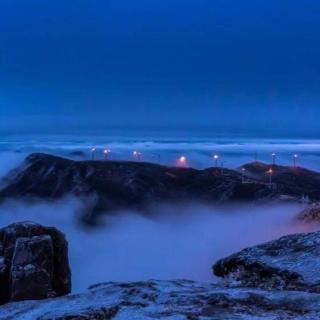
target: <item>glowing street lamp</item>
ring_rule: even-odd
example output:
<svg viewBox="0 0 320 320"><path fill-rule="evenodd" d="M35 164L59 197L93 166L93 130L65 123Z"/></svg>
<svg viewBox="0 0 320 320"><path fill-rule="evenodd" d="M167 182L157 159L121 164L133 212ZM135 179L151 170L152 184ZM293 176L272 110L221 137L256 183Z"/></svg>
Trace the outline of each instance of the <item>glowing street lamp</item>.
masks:
<svg viewBox="0 0 320 320"><path fill-rule="evenodd" d="M242 166L241 171L242 185L244 183L245 173L246 169L243 167Z"/></svg>
<svg viewBox="0 0 320 320"><path fill-rule="evenodd" d="M297 165L297 161L299 157L298 154L294 154L293 157L293 161L294 169Z"/></svg>
<svg viewBox="0 0 320 320"><path fill-rule="evenodd" d="M267 172L267 173L269 176L269 185L271 188L272 184L272 178L273 170L270 168Z"/></svg>
<svg viewBox="0 0 320 320"><path fill-rule="evenodd" d="M213 157L213 158L215 161L215 167L219 167L218 166L219 155L215 154Z"/></svg>
<svg viewBox="0 0 320 320"><path fill-rule="evenodd" d="M91 159L94 160L95 156L96 148L92 147L94 148L91 148Z"/></svg>
<svg viewBox="0 0 320 320"><path fill-rule="evenodd" d="M141 152L134 150L136 151L133 151L132 155L133 153L133 158L139 161L140 161L141 157Z"/></svg>
<svg viewBox="0 0 320 320"><path fill-rule="evenodd" d="M276 163L276 153L273 152L271 155L272 157L272 159L273 167Z"/></svg>
<svg viewBox="0 0 320 320"><path fill-rule="evenodd" d="M109 149L104 149L103 151L104 157L106 160L111 152L111 150Z"/></svg>
<svg viewBox="0 0 320 320"><path fill-rule="evenodd" d="M180 158L178 160L178 164L181 166L185 166L187 162L187 160L185 156L180 156Z"/></svg>

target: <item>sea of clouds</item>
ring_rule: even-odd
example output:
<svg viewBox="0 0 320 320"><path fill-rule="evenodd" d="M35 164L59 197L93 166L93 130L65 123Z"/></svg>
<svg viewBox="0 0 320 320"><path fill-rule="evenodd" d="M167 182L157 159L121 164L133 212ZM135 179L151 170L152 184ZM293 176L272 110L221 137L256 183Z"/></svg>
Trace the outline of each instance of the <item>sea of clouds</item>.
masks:
<svg viewBox="0 0 320 320"><path fill-rule="evenodd" d="M28 204L17 201L6 202L0 205L0 227L5 226L13 222L29 220L57 227L65 233L69 242L70 255L73 277L73 291L78 292L95 283L107 281L130 281L154 278L159 279L185 278L206 281L214 281L211 269L214 262L223 257L246 247L270 240L289 233L312 231L314 227L298 224L295 219L298 212L302 209L300 205L272 205L267 206L239 205L221 207L217 206L205 206L198 203L179 205L163 205L153 209L148 217L137 212L120 212L106 215L103 226L96 228L86 228L79 224L77 214L83 205L78 198L66 198L54 203L41 202L34 204ZM154 141L110 140L102 138L93 138L84 140L74 139L13 139L0 142L0 178L4 177L12 169L18 166L30 152L45 152L78 159L90 159L90 148L94 145L97 149L96 158L103 156L99 153L105 147L112 148L112 159L130 159L132 150L141 150L143 159L147 161L156 161L154 155L161 154L161 163L173 164L177 156L183 154L187 156L190 165L200 168L212 165L212 153L218 153L224 158L225 166L235 167L251 160L255 151L266 161L271 152L277 150L280 162L289 162L292 152L299 152L302 163L319 170L319 144L315 141L278 142L230 141ZM72 155L71 151L83 151L83 155L77 156Z"/></svg>
<svg viewBox="0 0 320 320"><path fill-rule="evenodd" d="M91 159L90 149L96 147L95 159L103 159L103 152L105 148L111 149L110 159L133 160L132 153L135 149L141 152L141 160L145 161L156 162L167 165L176 165L176 160L182 155L186 156L188 166L198 168L214 166L213 155L218 153L221 161L220 165L231 168L235 168L255 159L271 163L272 159L271 155L274 151L277 155L276 159L277 163L285 165L292 165L294 153L299 155L298 164L316 170L320 171L320 140L278 139L230 139L225 138L213 139L204 138L200 139L161 139L157 138L139 139L124 137L117 137L99 136L89 137L65 136L39 136L29 137L11 137L0 141L0 174L6 167L7 159L11 156L8 154L13 153L10 164L32 152L41 152L50 153L80 160ZM81 151L82 155L74 155L74 151Z"/></svg>
<svg viewBox="0 0 320 320"><path fill-rule="evenodd" d="M79 224L77 214L83 204L74 198L67 198L55 203L47 203L29 204L17 202L8 202L0 206L1 218L0 223L1 227L17 221L34 221L49 226L55 226L65 233L69 242L70 258L73 277L73 291L78 292L95 283L110 281L134 281L151 279L191 279L203 281L215 281L211 269L213 263L219 259L246 247L274 239L286 234L309 231L313 231L314 227L298 224L295 219L296 215L302 208L297 205L282 205L264 206L238 205L222 207L212 206L205 206L200 204L176 205L164 205L154 209L149 217L136 212L120 212L106 215L103 225L97 228L89 228Z"/></svg>

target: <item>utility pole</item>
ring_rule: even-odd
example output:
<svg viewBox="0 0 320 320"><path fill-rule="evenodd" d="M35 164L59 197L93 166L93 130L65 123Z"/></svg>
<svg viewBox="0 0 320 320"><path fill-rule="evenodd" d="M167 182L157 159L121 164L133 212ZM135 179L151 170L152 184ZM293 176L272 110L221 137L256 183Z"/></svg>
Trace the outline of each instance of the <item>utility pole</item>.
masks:
<svg viewBox="0 0 320 320"><path fill-rule="evenodd" d="M91 159L94 160L95 159L95 155L96 149L93 147L91 150Z"/></svg>
<svg viewBox="0 0 320 320"><path fill-rule="evenodd" d="M161 162L161 158L160 154L154 154L153 156L157 158L157 163L160 164Z"/></svg>
<svg viewBox="0 0 320 320"><path fill-rule="evenodd" d="M276 163L276 153L273 152L272 155L272 163L274 167Z"/></svg>

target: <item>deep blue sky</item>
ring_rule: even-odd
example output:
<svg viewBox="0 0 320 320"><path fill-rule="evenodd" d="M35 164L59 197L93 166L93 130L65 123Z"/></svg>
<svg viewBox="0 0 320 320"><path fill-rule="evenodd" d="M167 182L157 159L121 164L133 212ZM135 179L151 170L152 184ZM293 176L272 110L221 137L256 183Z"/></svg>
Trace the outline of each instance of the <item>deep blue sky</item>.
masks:
<svg viewBox="0 0 320 320"><path fill-rule="evenodd" d="M0 124L2 129L26 131L44 129L50 125L73 129L79 127L103 128L108 126L135 127L154 127L174 129L191 127L200 131L209 129L213 132L296 135L320 135L320 0L314 0L156 0L0 0Z"/></svg>

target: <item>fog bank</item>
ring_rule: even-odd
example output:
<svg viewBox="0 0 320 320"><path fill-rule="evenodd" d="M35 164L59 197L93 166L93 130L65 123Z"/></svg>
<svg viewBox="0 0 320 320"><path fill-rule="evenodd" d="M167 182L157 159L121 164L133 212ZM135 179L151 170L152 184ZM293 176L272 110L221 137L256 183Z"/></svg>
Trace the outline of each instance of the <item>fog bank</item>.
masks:
<svg viewBox="0 0 320 320"><path fill-rule="evenodd" d="M87 229L80 226L77 222L76 212L83 206L77 199L69 198L53 204L43 203L31 205L23 203L7 203L0 206L1 217L0 221L1 227L13 222L31 220L50 226L56 226L65 233L69 242L70 258L73 277L73 292L81 291L93 283L109 281L128 281L143 280L152 278L163 279L185 278L203 281L214 281L211 271L212 265L216 260L243 248L249 246L273 239L285 234L312 231L311 227L300 225L295 222L294 218L301 208L297 205L285 205L263 206L242 205L225 207L207 206L192 204L181 206L161 206L154 210L152 219L143 216L137 212L124 212L106 216L105 225L97 229Z"/></svg>

